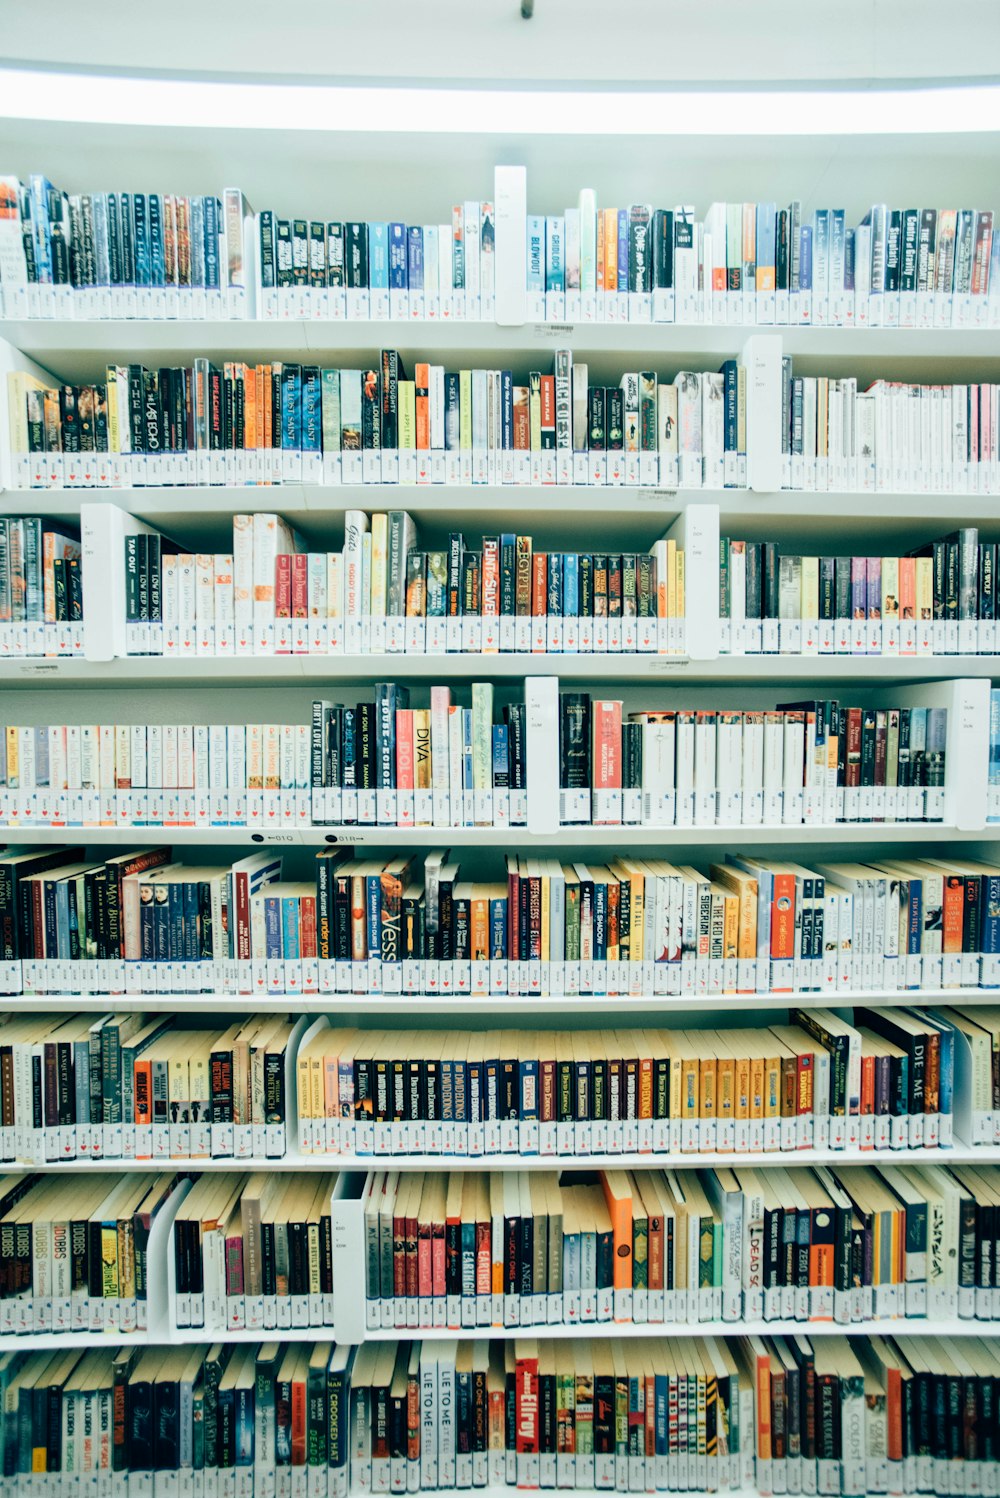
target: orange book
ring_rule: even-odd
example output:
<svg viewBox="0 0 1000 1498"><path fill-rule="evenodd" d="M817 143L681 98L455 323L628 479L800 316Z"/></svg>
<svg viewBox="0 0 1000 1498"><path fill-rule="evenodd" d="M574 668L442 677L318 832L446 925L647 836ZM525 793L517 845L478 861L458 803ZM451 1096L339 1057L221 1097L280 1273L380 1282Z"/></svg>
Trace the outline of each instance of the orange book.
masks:
<svg viewBox="0 0 1000 1498"><path fill-rule="evenodd" d="M736 1120L744 1120L750 1117L752 1078L752 1069L750 1057L745 1055L737 1055L734 1061L733 1092L733 1115ZM744 1048L738 1043L735 1048L739 1051Z"/></svg>
<svg viewBox="0 0 1000 1498"><path fill-rule="evenodd" d="M260 367L261 408L263 415L263 447L269 450L273 448L273 394L272 369L269 364L265 364Z"/></svg>
<svg viewBox="0 0 1000 1498"><path fill-rule="evenodd" d="M430 450L429 418L429 363L418 363L415 367L415 429L417 450Z"/></svg>
<svg viewBox="0 0 1000 1498"><path fill-rule="evenodd" d="M618 209L609 208L602 211L605 220L604 235L604 285L607 292L616 294L618 287Z"/></svg>
<svg viewBox="0 0 1000 1498"><path fill-rule="evenodd" d="M862 1055L861 1069L860 1115L869 1115L874 1113L875 1089L875 1058L873 1054Z"/></svg>
<svg viewBox="0 0 1000 1498"><path fill-rule="evenodd" d="M946 874L943 879L943 916L942 949L943 954L961 954L963 947L963 922L965 895L965 882L963 876Z"/></svg>
<svg viewBox="0 0 1000 1498"><path fill-rule="evenodd" d="M517 451L530 451L530 413L529 390L528 386L514 386L513 391L513 448Z"/></svg>
<svg viewBox="0 0 1000 1498"><path fill-rule="evenodd" d="M701 1059L699 1069L700 1082L699 1097L699 1117L703 1119L714 1119L717 1115L717 1061L714 1056Z"/></svg>
<svg viewBox="0 0 1000 1498"><path fill-rule="evenodd" d="M134 1101L134 1122L138 1125L148 1125L152 1123L152 1065L151 1060L139 1057L134 1060L134 1079L133 1083Z"/></svg>
<svg viewBox="0 0 1000 1498"><path fill-rule="evenodd" d="M757 1337L751 1339L751 1346L755 1355L757 1400L757 1455L759 1460L770 1460L772 1452L771 1437L771 1364L770 1356Z"/></svg>
<svg viewBox="0 0 1000 1498"><path fill-rule="evenodd" d="M258 429L257 384L255 370L247 365L242 365L242 375L244 390L244 450L254 450L259 446Z"/></svg>
<svg viewBox="0 0 1000 1498"><path fill-rule="evenodd" d="M616 1289L632 1289L632 1205L631 1188L627 1173L622 1170L601 1171L601 1181L612 1225L614 1258L614 1287Z"/></svg>
<svg viewBox="0 0 1000 1498"><path fill-rule="evenodd" d="M596 288L598 292L605 290L605 251L604 247L605 235L605 210L596 210L596 254L595 258L596 272Z"/></svg>
<svg viewBox="0 0 1000 1498"><path fill-rule="evenodd" d="M901 1373L899 1367L890 1364L885 1368L886 1386L887 1433L887 1454L890 1461L901 1461L903 1457L903 1422Z"/></svg>
<svg viewBox="0 0 1000 1498"><path fill-rule="evenodd" d="M305 1361L304 1357L296 1368L291 1383L291 1462L293 1466L305 1466L307 1458L307 1391Z"/></svg>
<svg viewBox="0 0 1000 1498"><path fill-rule="evenodd" d="M765 1091L766 1069L764 1056L749 1057L749 1074L750 1078L749 1101L749 1117L752 1120L765 1118Z"/></svg>
<svg viewBox="0 0 1000 1498"><path fill-rule="evenodd" d="M773 876L773 885L771 907L771 959L790 959L794 958L796 881L794 873L777 871Z"/></svg>
<svg viewBox="0 0 1000 1498"><path fill-rule="evenodd" d="M639 1120L653 1119L653 1064L651 1056L640 1056L639 1061L638 1094L638 1116Z"/></svg>
<svg viewBox="0 0 1000 1498"><path fill-rule="evenodd" d="M730 1055L718 1057L716 1065L716 1115L718 1119L728 1122L735 1117L735 1061Z"/></svg>
<svg viewBox="0 0 1000 1498"><path fill-rule="evenodd" d="M474 885L470 913L470 936L472 960L484 961L489 959L489 899L484 893L477 893L477 888L483 889Z"/></svg>

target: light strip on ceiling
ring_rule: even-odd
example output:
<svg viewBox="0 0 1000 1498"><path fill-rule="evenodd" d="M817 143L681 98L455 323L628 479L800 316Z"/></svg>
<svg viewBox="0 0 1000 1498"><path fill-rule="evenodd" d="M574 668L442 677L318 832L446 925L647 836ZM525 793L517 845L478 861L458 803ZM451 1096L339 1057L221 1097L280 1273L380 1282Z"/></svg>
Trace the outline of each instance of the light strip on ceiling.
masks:
<svg viewBox="0 0 1000 1498"><path fill-rule="evenodd" d="M421 87L381 87L254 83L117 76L0 69L0 119L66 123L206 129L247 128L247 121L260 120L260 129L335 132L467 133L516 135L687 136L712 135L863 135L981 133L1000 131L1000 85L862 89L631 91Z"/></svg>

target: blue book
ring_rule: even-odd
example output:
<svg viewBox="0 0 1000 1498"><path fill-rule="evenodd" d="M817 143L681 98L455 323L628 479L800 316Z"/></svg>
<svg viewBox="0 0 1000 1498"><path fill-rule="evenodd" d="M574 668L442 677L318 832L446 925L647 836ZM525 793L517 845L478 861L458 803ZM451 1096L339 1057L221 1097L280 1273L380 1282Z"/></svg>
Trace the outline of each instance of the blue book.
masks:
<svg viewBox="0 0 1000 1498"><path fill-rule="evenodd" d="M342 740L343 788L357 788L356 762L357 742L357 728L356 709L345 705L342 716Z"/></svg>
<svg viewBox="0 0 1000 1498"><path fill-rule="evenodd" d="M443 1123L453 1122L455 1118L454 1091L454 1075L456 1063L452 1060L442 1058L440 1077L440 1116Z"/></svg>
<svg viewBox="0 0 1000 1498"><path fill-rule="evenodd" d="M618 292L627 292L629 288L629 211L626 207L618 210L617 288Z"/></svg>
<svg viewBox="0 0 1000 1498"><path fill-rule="evenodd" d="M518 1107L520 1120L526 1122L537 1121L539 1116L538 1081L538 1059L522 1060L519 1065L519 1094Z"/></svg>
<svg viewBox="0 0 1000 1498"><path fill-rule="evenodd" d="M506 898L492 898L489 903L490 961L505 961L507 954L507 935Z"/></svg>
<svg viewBox="0 0 1000 1498"><path fill-rule="evenodd" d="M940 1039L939 1066L939 1113L943 1115L952 1115L954 1104L954 1089L955 1031L951 1024L943 1020L935 1020L939 1027Z"/></svg>
<svg viewBox="0 0 1000 1498"><path fill-rule="evenodd" d="M165 250L163 230L163 210L162 195L150 194L147 199L149 232L149 265L150 275L149 284L154 287L161 287L165 285Z"/></svg>
<svg viewBox="0 0 1000 1498"><path fill-rule="evenodd" d="M756 265L758 272L762 267L774 272L776 268L776 240L777 206L775 202L763 202L756 205Z"/></svg>
<svg viewBox="0 0 1000 1498"><path fill-rule="evenodd" d="M281 899L281 910L283 954L286 959L297 960L300 956L300 910L298 897L284 895Z"/></svg>
<svg viewBox="0 0 1000 1498"><path fill-rule="evenodd" d="M476 1222L463 1220L460 1225L461 1259L461 1290L462 1300L475 1299L476 1293Z"/></svg>
<svg viewBox="0 0 1000 1498"><path fill-rule="evenodd" d="M981 933L980 948L981 952L992 955L1000 951L1000 876L992 875L984 873L981 880L980 907L980 929Z"/></svg>
<svg viewBox="0 0 1000 1498"><path fill-rule="evenodd" d="M852 293L855 289L856 239L854 229L852 229L845 231L844 244L844 290Z"/></svg>
<svg viewBox="0 0 1000 1498"><path fill-rule="evenodd" d="M454 1062L453 1079L453 1116L457 1124L466 1122L468 1117L467 1106L467 1061L460 1058Z"/></svg>
<svg viewBox="0 0 1000 1498"><path fill-rule="evenodd" d="M460 447L461 417L460 376L458 372L445 371L445 450L458 451Z"/></svg>
<svg viewBox="0 0 1000 1498"><path fill-rule="evenodd" d="M302 372L300 366L292 364L283 364L281 374L281 446L284 451L300 451L302 443Z"/></svg>
<svg viewBox="0 0 1000 1498"><path fill-rule="evenodd" d="M205 285L207 290L219 290L221 286L219 254L219 217L220 207L219 200L213 195L207 195L204 200L204 247Z"/></svg>
<svg viewBox="0 0 1000 1498"><path fill-rule="evenodd" d="M829 282L830 222L828 209L817 209L814 214L813 263L813 289L821 296L828 292Z"/></svg>
<svg viewBox="0 0 1000 1498"><path fill-rule="evenodd" d="M547 590L546 611L549 616L560 617L564 614L563 603L563 585L562 553L554 551L548 554L547 577Z"/></svg>
<svg viewBox="0 0 1000 1498"><path fill-rule="evenodd" d="M466 1096L465 1100L466 1116L469 1123L479 1123L483 1121L484 1087L484 1075L485 1065L483 1061L478 1059L469 1059L466 1065Z"/></svg>
<svg viewBox="0 0 1000 1498"><path fill-rule="evenodd" d="M365 876L366 890L366 912L367 946L370 955L381 955L381 919L382 897L381 878L379 874L370 874Z"/></svg>
<svg viewBox="0 0 1000 1498"><path fill-rule="evenodd" d="M255 1414L253 1385L236 1384L235 1393L235 1467L252 1467L254 1462Z"/></svg>
<svg viewBox="0 0 1000 1498"><path fill-rule="evenodd" d="M527 247L527 292L532 293L543 293L545 289L545 218L538 215L528 215L526 221Z"/></svg>
<svg viewBox="0 0 1000 1498"><path fill-rule="evenodd" d="M186 961L197 961L199 957L199 908L198 885L195 880L188 880L182 884L184 943L183 956Z"/></svg>
<svg viewBox="0 0 1000 1498"><path fill-rule="evenodd" d="M738 449L738 382L737 361L733 359L725 360L721 369L724 379L724 451L735 453Z"/></svg>
<svg viewBox="0 0 1000 1498"><path fill-rule="evenodd" d="M373 290L389 289L389 243L388 224L383 222L368 223L368 244L369 288Z"/></svg>
<svg viewBox="0 0 1000 1498"><path fill-rule="evenodd" d="M667 1374L657 1373L654 1380L655 1454L659 1456L669 1454L668 1433L668 1404L669 1382Z"/></svg>
<svg viewBox="0 0 1000 1498"><path fill-rule="evenodd" d="M391 290L406 290L408 286L407 243L406 224L394 222L389 224L389 286Z"/></svg>
<svg viewBox="0 0 1000 1498"><path fill-rule="evenodd" d="M565 291L565 220L559 216L548 216L546 220L546 268L545 275L547 291L560 292Z"/></svg>
<svg viewBox="0 0 1000 1498"><path fill-rule="evenodd" d="M492 782L495 789L509 789L509 742L507 724L493 724L492 729Z"/></svg>
<svg viewBox="0 0 1000 1498"><path fill-rule="evenodd" d="M838 295L844 288L844 279L846 259L846 231L845 210L831 210L830 219L830 261L829 288L831 295Z"/></svg>
<svg viewBox="0 0 1000 1498"><path fill-rule="evenodd" d="M804 291L811 291L813 286L813 229L809 226L802 226L800 233L799 274L799 290Z"/></svg>
<svg viewBox="0 0 1000 1498"><path fill-rule="evenodd" d="M35 279L40 284L50 284L52 279L51 232L49 212L49 196L56 191L47 178L39 174L32 174L29 179L29 204L35 264Z"/></svg>
<svg viewBox="0 0 1000 1498"><path fill-rule="evenodd" d="M305 366L301 373L301 447L304 452L322 452L322 391L320 371L317 366Z"/></svg>
<svg viewBox="0 0 1000 1498"><path fill-rule="evenodd" d="M462 708L462 754L463 776L463 790L473 790L474 786L472 734L472 708Z"/></svg>
<svg viewBox="0 0 1000 1498"><path fill-rule="evenodd" d="M564 617L575 618L579 616L580 610L579 585L579 554L574 552L563 553L563 611Z"/></svg>
<svg viewBox="0 0 1000 1498"><path fill-rule="evenodd" d="M410 226L407 232L407 281L410 291L424 291L424 241L423 228L419 226Z"/></svg>
<svg viewBox="0 0 1000 1498"><path fill-rule="evenodd" d="M279 959L284 957L281 900L281 896L267 894L264 900L264 918L265 956L269 959Z"/></svg>
<svg viewBox="0 0 1000 1498"><path fill-rule="evenodd" d="M137 192L133 199L134 248L135 258L135 283L137 288L148 287L151 283L151 265L149 232L146 196ZM206 264L208 264L208 251L206 247ZM206 238L208 233L208 227L206 223Z"/></svg>

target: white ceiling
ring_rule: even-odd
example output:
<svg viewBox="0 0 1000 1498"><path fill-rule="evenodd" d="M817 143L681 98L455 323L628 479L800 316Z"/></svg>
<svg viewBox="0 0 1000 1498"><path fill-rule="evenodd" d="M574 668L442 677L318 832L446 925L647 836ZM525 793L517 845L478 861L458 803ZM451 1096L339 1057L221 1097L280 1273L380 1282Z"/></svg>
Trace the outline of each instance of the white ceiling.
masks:
<svg viewBox="0 0 1000 1498"><path fill-rule="evenodd" d="M633 0L536 0L533 20L520 18L520 0L295 0L294 5L253 0L166 0L166 4L124 4L104 11L76 0L0 0L0 62L170 72L337 78L516 80L635 83L959 78L1000 73L1000 4L995 0L962 0L943 7L940 0Z"/></svg>

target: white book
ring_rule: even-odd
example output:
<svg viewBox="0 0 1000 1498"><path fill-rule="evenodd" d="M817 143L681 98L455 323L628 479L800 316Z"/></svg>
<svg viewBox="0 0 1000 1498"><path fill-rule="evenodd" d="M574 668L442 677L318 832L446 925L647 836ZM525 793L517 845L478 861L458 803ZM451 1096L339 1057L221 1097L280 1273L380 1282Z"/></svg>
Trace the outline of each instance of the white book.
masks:
<svg viewBox="0 0 1000 1498"><path fill-rule="evenodd" d="M345 515L345 536L343 558L343 617L351 620L360 619L365 611L363 593L363 566L364 538L368 531L369 519L366 512L358 510L348 510Z"/></svg>

